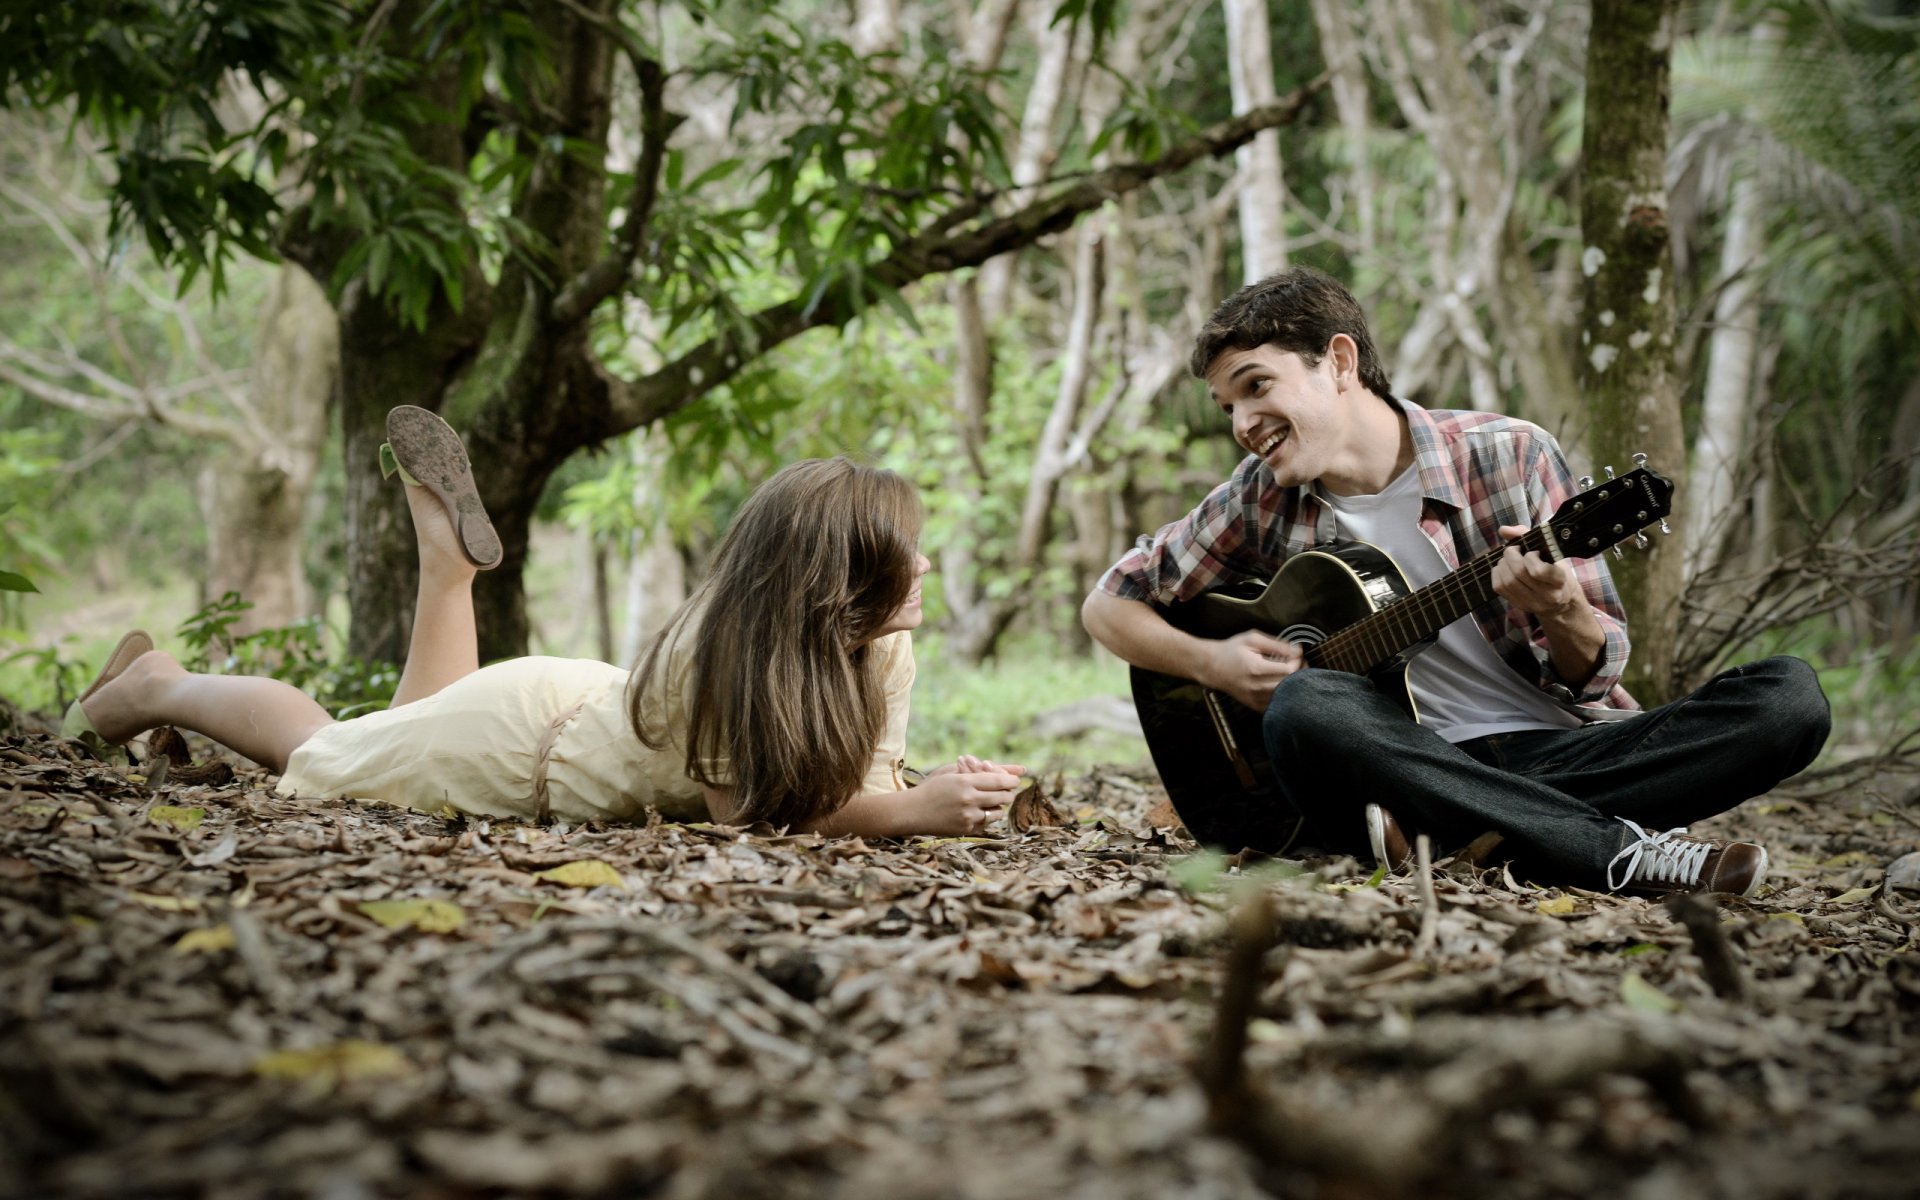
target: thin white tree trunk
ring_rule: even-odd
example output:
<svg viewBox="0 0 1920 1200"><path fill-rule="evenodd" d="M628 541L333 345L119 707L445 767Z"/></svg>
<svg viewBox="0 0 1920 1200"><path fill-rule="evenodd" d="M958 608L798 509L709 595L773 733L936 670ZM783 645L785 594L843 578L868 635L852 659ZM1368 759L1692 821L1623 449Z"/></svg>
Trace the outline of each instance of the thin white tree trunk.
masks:
<svg viewBox="0 0 1920 1200"><path fill-rule="evenodd" d="M896 51L899 47L899 31L900 13L898 0L855 0L855 19L849 42L856 52L865 55Z"/></svg>
<svg viewBox="0 0 1920 1200"><path fill-rule="evenodd" d="M1023 114L1011 171L1015 187L1028 187L1044 180L1052 163L1056 142L1054 131L1064 97L1071 63L1076 23L1069 21L1051 22L1052 5L1035 5L1032 14L1039 57ZM981 298L984 318L990 323L1004 313L1009 300L1016 254L1005 254L989 261L981 269Z"/></svg>
<svg viewBox="0 0 1920 1200"><path fill-rule="evenodd" d="M1727 226L1721 252L1721 278L1729 280L1717 299L1708 351L1708 370L1699 426L1692 450L1690 501L1687 507L1687 568L1689 577L1720 560L1734 523L1735 482L1748 455L1755 399L1754 371L1759 344L1759 256L1762 250L1761 198L1756 180L1746 175L1732 186Z"/></svg>
<svg viewBox="0 0 1920 1200"><path fill-rule="evenodd" d="M1236 151L1240 188L1238 202L1243 261L1243 281L1252 283L1283 269L1287 263L1284 178L1278 131L1270 128ZM1222 0L1227 32L1230 84L1234 112L1241 113L1276 100L1267 9L1264 0Z"/></svg>
<svg viewBox="0 0 1920 1200"><path fill-rule="evenodd" d="M633 665L652 637L664 626L689 593L685 564L664 519L656 519L634 535L629 544L629 565L624 588L624 611L617 647L617 663ZM636 511L658 515L666 503L660 484L670 447L663 430L655 426L630 436L630 453L636 468L633 501Z"/></svg>
<svg viewBox="0 0 1920 1200"><path fill-rule="evenodd" d="M1496 87L1490 90L1468 68L1465 50L1453 28L1454 11L1440 0L1370 0L1368 52L1411 127L1426 137L1435 158L1434 214L1427 227L1437 283L1445 281L1463 303L1484 302L1494 335L1489 341L1500 353L1496 378L1504 398L1499 406L1562 433L1578 406L1574 364L1562 329L1556 324L1513 216L1530 126L1523 113L1519 69L1528 51L1548 29L1553 12L1543 6L1515 29L1502 52ZM1473 374L1483 391L1489 375L1477 365Z"/></svg>
<svg viewBox="0 0 1920 1200"><path fill-rule="evenodd" d="M1376 192L1370 158L1370 94L1354 22L1364 20L1364 10L1341 0L1312 0L1312 10L1321 45L1322 55L1331 76L1331 91L1350 160L1347 175L1352 191L1352 208L1356 215L1361 255L1371 255L1376 245Z"/></svg>

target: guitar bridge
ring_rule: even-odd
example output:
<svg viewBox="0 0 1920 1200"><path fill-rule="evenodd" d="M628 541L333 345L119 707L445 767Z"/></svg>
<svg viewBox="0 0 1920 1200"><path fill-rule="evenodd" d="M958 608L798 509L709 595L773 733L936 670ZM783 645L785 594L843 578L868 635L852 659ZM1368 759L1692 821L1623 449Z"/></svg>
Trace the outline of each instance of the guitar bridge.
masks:
<svg viewBox="0 0 1920 1200"><path fill-rule="evenodd" d="M1252 767L1241 750L1229 724L1218 694L1209 689L1203 693L1207 711L1226 756L1233 767L1236 777L1244 789L1251 791L1256 788L1256 779Z"/></svg>

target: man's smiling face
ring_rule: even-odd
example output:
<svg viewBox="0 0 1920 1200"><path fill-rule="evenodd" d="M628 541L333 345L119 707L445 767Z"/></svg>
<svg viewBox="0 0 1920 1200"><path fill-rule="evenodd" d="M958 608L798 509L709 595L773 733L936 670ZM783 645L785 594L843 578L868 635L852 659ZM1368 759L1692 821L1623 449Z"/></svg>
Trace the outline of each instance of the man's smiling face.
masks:
<svg viewBox="0 0 1920 1200"><path fill-rule="evenodd" d="M1221 353L1208 367L1205 377L1211 396L1232 419L1233 437L1241 447L1264 461L1282 487L1301 486L1320 478L1346 449L1351 398L1342 395L1338 381L1339 353L1328 353L1317 366L1309 366L1299 354L1268 345Z"/></svg>

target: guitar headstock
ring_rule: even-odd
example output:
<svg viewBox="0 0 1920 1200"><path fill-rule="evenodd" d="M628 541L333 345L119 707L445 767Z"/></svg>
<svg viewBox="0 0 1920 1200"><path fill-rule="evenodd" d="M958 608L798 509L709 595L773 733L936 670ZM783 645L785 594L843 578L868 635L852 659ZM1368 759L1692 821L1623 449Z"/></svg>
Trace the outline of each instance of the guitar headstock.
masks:
<svg viewBox="0 0 1920 1200"><path fill-rule="evenodd" d="M1639 466L1618 478L1609 478L1561 504L1548 525L1554 547L1562 558L1582 558L1594 556L1657 523L1666 531L1665 518L1672 512L1673 481L1647 468L1644 454L1634 456ZM1592 483L1590 478L1581 479L1582 486Z"/></svg>

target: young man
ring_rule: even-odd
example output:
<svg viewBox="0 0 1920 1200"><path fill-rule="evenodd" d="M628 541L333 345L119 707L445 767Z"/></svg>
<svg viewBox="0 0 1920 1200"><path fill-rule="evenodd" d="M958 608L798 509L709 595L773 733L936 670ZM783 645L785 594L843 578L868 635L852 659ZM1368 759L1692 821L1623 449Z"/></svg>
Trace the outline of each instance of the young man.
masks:
<svg viewBox="0 0 1920 1200"><path fill-rule="evenodd" d="M1727 810L1805 768L1825 742L1830 713L1811 668L1798 659L1776 658L1732 669L1680 701L1643 713L1617 684L1629 655L1625 617L1601 556L1551 563L1508 544L1576 494L1559 446L1538 426L1496 414L1422 409L1393 397L1357 301L1321 272L1297 267L1242 289L1221 305L1198 336L1190 365L1228 417L1247 459L1188 515L1144 539L1103 576L1082 609L1088 632L1131 664L1197 681L1264 714L1262 729L1282 796L1306 815L1315 843L1340 850L1368 846L1379 862L1403 868L1417 830L1444 847L1462 846L1490 829L1503 835L1502 850L1534 879L1608 890L1754 892L1766 873L1767 853L1757 844L1688 837L1683 826ZM1366 541L1387 552L1416 589L1503 544L1488 605L1449 625L1407 672L1420 724L1363 676L1304 666L1301 647L1258 630L1215 641L1178 631L1155 608L1243 579L1270 578L1289 556L1334 539Z"/></svg>

